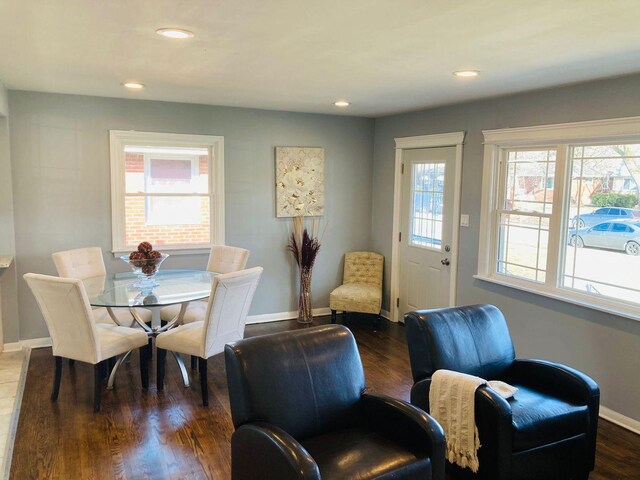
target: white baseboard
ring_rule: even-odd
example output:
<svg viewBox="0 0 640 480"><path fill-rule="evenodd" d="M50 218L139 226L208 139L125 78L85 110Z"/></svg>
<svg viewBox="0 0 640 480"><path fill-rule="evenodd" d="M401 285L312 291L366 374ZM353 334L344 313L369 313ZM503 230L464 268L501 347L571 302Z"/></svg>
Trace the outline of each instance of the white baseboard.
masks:
<svg viewBox="0 0 640 480"><path fill-rule="evenodd" d="M22 350L22 346L20 342L14 342L10 343L5 343L3 346L3 352L13 352Z"/></svg>
<svg viewBox="0 0 640 480"><path fill-rule="evenodd" d="M8 343L4 344L4 352L18 351L24 348L38 348L49 347L52 345L50 336L41 338L22 340L18 342ZM249 316L247 320L247 324L255 324L272 322L293 319L297 318L298 312L296 311L289 312L279 312L275 313ZM331 311L328 307L313 309L313 315L316 316L330 315Z"/></svg>
<svg viewBox="0 0 640 480"><path fill-rule="evenodd" d="M18 342L8 343L4 344L3 351L6 352L18 351L29 348L38 348L49 347L52 345L50 337L44 337L42 338L38 338L32 339L22 340Z"/></svg>
<svg viewBox="0 0 640 480"><path fill-rule="evenodd" d="M389 311L385 310L381 310L381 314L380 312L381 317L382 317L390 321L394 321L392 320L391 319L391 315Z"/></svg>
<svg viewBox="0 0 640 480"><path fill-rule="evenodd" d="M268 314L254 315L247 317L247 324L255 324L273 322L278 321L295 319L298 315L298 311L292 311L288 312L280 312ZM327 306L322 308L317 308L313 309L313 315L316 316L330 315L331 311Z"/></svg>
<svg viewBox="0 0 640 480"><path fill-rule="evenodd" d="M624 428L630 431L640 435L640 421L633 419L601 405L599 412L599 416L604 419Z"/></svg>

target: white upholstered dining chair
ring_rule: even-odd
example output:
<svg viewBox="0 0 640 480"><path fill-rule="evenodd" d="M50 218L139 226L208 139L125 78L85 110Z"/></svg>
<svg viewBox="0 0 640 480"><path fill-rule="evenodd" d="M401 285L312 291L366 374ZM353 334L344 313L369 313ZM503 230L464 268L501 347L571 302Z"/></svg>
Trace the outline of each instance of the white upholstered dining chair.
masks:
<svg viewBox="0 0 640 480"><path fill-rule="evenodd" d="M94 365L94 412L99 411L100 407L103 372L101 362L140 347L140 369L143 388L148 388L148 370L147 349L148 341L147 335L143 330L96 322L82 280L28 273L24 277L36 299L44 318L51 337L53 353L55 360L55 376L51 401L57 401L60 386L63 357L88 363Z"/></svg>
<svg viewBox="0 0 640 480"><path fill-rule="evenodd" d="M52 258L59 276L63 278L72 278L82 280L106 276L106 271L102 251L100 247L88 247L58 252L51 254ZM120 308L122 309L112 309L112 313L117 317L119 325L134 325L134 320L129 310ZM93 307L93 315L97 323L115 324L105 307ZM136 311L145 323L151 322L152 316L150 311L145 309L137 309ZM89 296L93 293L97 294L102 293L98 291L94 292L88 291Z"/></svg>
<svg viewBox="0 0 640 480"><path fill-rule="evenodd" d="M214 245L211 249L210 255L207 266L208 271L222 274L244 270L250 254L249 250L238 247L219 245ZM204 319L206 312L208 298L200 301L191 302L188 306L183 317L182 323L186 324ZM180 310L181 305L177 304L163 308L160 312L160 317L163 322L169 322L176 317Z"/></svg>
<svg viewBox="0 0 640 480"><path fill-rule="evenodd" d="M193 323L182 325L162 333L156 337L157 357L157 391L163 390L166 358L166 350L198 357L203 406L208 406L207 365L207 358L223 352L225 344L243 339L246 321L253 297L263 271L262 266L214 276L211 294L207 303L205 315Z"/></svg>

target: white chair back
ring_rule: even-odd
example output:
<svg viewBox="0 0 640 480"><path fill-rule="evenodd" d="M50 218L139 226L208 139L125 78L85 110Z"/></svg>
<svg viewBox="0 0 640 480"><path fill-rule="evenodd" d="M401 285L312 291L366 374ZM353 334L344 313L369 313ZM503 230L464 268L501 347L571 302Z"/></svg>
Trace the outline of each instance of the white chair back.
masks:
<svg viewBox="0 0 640 480"><path fill-rule="evenodd" d="M98 337L87 295L81 280L29 273L23 275L34 295L44 317L52 341L53 355L95 364L102 360Z"/></svg>
<svg viewBox="0 0 640 480"><path fill-rule="evenodd" d="M225 274L227 273L239 271L244 269L250 254L249 250L237 247L218 245L214 245L211 250L210 256L208 261L207 270L213 272Z"/></svg>
<svg viewBox="0 0 640 480"><path fill-rule="evenodd" d="M263 271L263 267L256 267L249 269L215 276L213 281L212 292L209 299L203 332L203 358L208 358L216 354L223 352L225 344L239 340L243 338L247 316L252 302L253 297Z"/></svg>
<svg viewBox="0 0 640 480"><path fill-rule="evenodd" d="M97 247L89 247L53 253L52 258L56 267L59 276L65 278L74 278L83 280L87 278L107 275L101 248Z"/></svg>

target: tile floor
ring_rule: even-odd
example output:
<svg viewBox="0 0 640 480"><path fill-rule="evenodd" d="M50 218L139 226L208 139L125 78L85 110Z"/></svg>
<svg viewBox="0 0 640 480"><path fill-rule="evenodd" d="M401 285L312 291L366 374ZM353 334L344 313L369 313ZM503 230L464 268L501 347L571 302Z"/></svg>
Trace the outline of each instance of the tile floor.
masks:
<svg viewBox="0 0 640 480"><path fill-rule="evenodd" d="M24 385L26 377L25 359L29 357L29 351L23 350L24 351L4 352L0 354L0 478L8 478L10 463L5 460L10 459L13 449L13 445L15 438L15 428L17 423Z"/></svg>

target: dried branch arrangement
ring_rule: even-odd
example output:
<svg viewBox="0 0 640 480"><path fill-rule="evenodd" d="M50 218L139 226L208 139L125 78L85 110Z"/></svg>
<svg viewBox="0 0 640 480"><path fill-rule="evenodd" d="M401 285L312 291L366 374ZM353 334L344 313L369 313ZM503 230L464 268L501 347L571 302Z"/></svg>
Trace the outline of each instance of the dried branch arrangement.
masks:
<svg viewBox="0 0 640 480"><path fill-rule="evenodd" d="M326 222L319 239L316 235L320 228L320 219L312 216L310 228L312 233L309 233L305 225L305 218L301 216L292 218L293 229L287 249L293 254L297 264L300 268L308 270L312 269L321 245L320 241L323 236L326 229Z"/></svg>

